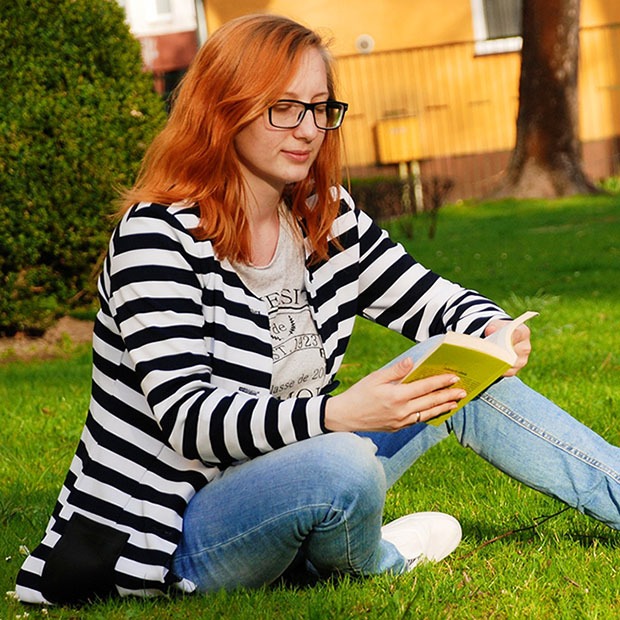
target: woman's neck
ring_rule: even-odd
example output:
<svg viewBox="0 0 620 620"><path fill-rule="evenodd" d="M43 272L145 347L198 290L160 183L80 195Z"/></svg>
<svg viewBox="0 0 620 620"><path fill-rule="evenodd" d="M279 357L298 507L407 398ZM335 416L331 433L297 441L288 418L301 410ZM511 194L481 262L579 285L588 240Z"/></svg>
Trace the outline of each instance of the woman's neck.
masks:
<svg viewBox="0 0 620 620"><path fill-rule="evenodd" d="M261 205L256 203L252 204L248 210L248 218L250 230L251 248L251 263L256 266L264 266L270 263L275 253L278 244L280 227L279 214L280 197L278 195L277 199Z"/></svg>
<svg viewBox="0 0 620 620"><path fill-rule="evenodd" d="M279 211L281 200L282 189L264 182L262 183L252 182L246 178L246 185L247 215L250 231L251 263L256 266L264 266L270 263L275 253L279 237Z"/></svg>

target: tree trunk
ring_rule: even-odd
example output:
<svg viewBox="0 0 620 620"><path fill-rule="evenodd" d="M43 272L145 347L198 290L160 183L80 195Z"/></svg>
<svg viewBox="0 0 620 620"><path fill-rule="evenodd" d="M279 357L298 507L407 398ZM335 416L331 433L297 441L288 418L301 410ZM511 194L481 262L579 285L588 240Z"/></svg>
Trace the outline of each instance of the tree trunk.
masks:
<svg viewBox="0 0 620 620"><path fill-rule="evenodd" d="M523 0L522 35L523 39L519 93L519 107L516 132L516 144L502 183L494 193L494 197L554 197L597 192L596 188L583 172L578 121L578 94L579 24L580 0Z"/></svg>

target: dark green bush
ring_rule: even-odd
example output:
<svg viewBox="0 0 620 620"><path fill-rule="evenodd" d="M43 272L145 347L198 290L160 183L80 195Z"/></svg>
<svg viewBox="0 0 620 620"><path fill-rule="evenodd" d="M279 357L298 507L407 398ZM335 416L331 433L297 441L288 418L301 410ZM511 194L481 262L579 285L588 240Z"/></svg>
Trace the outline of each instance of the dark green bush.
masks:
<svg viewBox="0 0 620 620"><path fill-rule="evenodd" d="M403 215L406 211L403 196L405 189L405 184L399 177L370 177L366 178L351 179L350 183L351 193L358 207L370 215L373 219L381 220Z"/></svg>
<svg viewBox="0 0 620 620"><path fill-rule="evenodd" d="M106 248L119 189L130 185L149 141L166 120L163 102L154 92L151 77L143 73L139 43L130 35L122 10L114 0L14 0L0 3L0 79L3 87L0 102L0 302L0 334L21 330L44 330L54 318L76 306L88 304L95 295L95 270Z"/></svg>
<svg viewBox="0 0 620 620"><path fill-rule="evenodd" d="M374 219L379 221L397 218L396 226L400 229L400 234L412 240L416 233L415 229L425 228L429 238L434 238L437 228L439 210L455 184L450 178L434 176L422 183L422 199L420 205L416 208L414 183L411 177L405 180L395 177L373 177L357 179L351 179L350 185L351 193L358 207L366 212Z"/></svg>

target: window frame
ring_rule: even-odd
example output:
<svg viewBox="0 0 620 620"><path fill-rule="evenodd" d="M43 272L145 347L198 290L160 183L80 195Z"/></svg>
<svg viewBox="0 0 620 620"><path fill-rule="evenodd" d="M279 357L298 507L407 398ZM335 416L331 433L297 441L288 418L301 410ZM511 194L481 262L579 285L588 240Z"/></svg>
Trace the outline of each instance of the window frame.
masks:
<svg viewBox="0 0 620 620"><path fill-rule="evenodd" d="M476 55L485 55L520 51L522 47L522 36L516 36L494 39L489 39L487 25L484 10L483 0L471 0L471 5L473 26L475 43L475 51Z"/></svg>

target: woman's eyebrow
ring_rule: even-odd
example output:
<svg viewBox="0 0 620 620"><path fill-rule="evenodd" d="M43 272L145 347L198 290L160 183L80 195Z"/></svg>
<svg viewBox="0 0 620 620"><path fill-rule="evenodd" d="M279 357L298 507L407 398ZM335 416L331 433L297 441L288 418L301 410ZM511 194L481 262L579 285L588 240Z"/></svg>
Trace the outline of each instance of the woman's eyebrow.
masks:
<svg viewBox="0 0 620 620"><path fill-rule="evenodd" d="M281 98L286 99L299 99L298 95L296 93L290 92L284 92ZM311 99L315 99L323 97L326 98L330 97L329 96L329 92L325 91L326 92L321 92L314 95Z"/></svg>

